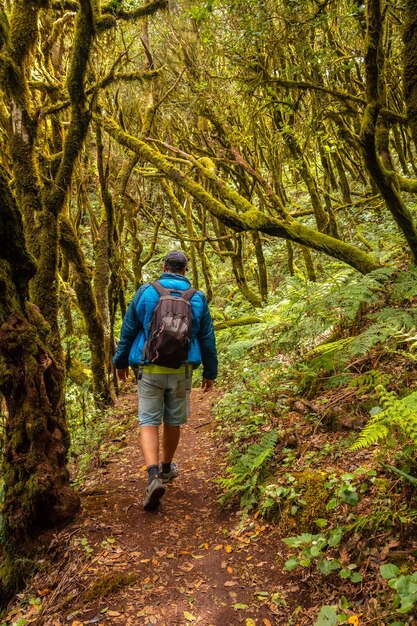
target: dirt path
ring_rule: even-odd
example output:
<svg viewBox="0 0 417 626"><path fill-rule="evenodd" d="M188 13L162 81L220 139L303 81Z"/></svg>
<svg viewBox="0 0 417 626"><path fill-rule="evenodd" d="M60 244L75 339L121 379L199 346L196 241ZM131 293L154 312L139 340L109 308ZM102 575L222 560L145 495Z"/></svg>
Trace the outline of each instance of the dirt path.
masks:
<svg viewBox="0 0 417 626"><path fill-rule="evenodd" d="M157 625L162 626L198 624L205 626L225 626L241 624L248 626L295 625L312 623L303 619L304 612L296 605L301 604L299 587L282 570L282 546L273 528L250 519L244 520L239 514L222 511L218 504L218 489L213 479L219 472L222 459L215 440L209 431L213 424L210 412L212 397L194 389L192 396L193 417L184 429L177 457L182 475L169 486L157 512L145 513L141 506L146 480L139 444L139 430L136 423L127 434L126 444L107 466L92 477L82 494L82 511L72 525L50 538L48 571L37 574L32 591L42 601L42 610L35 604L13 614L13 620L23 616L28 624L54 626L90 624ZM136 412L136 397L133 392L120 400L118 411Z"/></svg>

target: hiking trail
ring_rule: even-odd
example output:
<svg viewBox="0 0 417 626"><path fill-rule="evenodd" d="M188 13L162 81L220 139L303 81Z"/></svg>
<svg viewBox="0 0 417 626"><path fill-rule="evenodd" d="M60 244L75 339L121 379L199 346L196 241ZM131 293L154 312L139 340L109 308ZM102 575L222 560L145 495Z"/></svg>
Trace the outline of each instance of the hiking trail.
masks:
<svg viewBox="0 0 417 626"><path fill-rule="evenodd" d="M137 419L128 431L123 447L116 451L107 465L93 472L81 490L82 508L74 522L60 531L47 534L43 540L49 542L44 571L39 571L27 592L38 599L30 606L10 608L8 619L25 618L27 624L47 626L78 626L89 624L183 626L193 624L204 626L288 626L314 623L308 618L307 593L301 594L300 582L281 569L285 560L284 548L276 527L234 511L222 510L218 502L219 489L214 480L224 469L223 454L212 432L215 425L211 409L214 396L194 388L191 399L191 418L184 428L176 457L181 475L169 485L157 512L143 512L142 501L147 479L141 453ZM137 413L136 389L128 387L117 401L116 416Z"/></svg>

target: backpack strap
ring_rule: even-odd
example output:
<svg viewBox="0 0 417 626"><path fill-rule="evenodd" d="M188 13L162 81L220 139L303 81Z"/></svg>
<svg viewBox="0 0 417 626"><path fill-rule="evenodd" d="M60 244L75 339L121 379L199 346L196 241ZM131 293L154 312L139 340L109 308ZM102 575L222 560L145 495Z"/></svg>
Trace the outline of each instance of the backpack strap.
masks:
<svg viewBox="0 0 417 626"><path fill-rule="evenodd" d="M176 289L171 289L165 288L159 281L155 281L150 284L153 286L160 296L168 295L174 293L178 293L180 296L188 301L190 301L196 291L192 286L186 290Z"/></svg>
<svg viewBox="0 0 417 626"><path fill-rule="evenodd" d="M157 281L155 281L151 283L152 287L158 292L159 296L162 296L167 295L170 293L168 289L163 286L162 284Z"/></svg>
<svg viewBox="0 0 417 626"><path fill-rule="evenodd" d="M181 297L189 301L191 301L191 300L196 291L197 290L192 287L191 287L185 291L181 293Z"/></svg>

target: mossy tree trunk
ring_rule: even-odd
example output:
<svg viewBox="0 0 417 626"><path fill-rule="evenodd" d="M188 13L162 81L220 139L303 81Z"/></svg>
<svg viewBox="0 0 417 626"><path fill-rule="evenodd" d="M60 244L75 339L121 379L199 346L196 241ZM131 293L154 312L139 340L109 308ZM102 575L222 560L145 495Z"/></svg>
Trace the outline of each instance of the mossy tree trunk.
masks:
<svg viewBox="0 0 417 626"><path fill-rule="evenodd" d="M417 0L407 0L406 5L406 13L403 36L404 46L404 95L407 108L408 118L415 146L417 147Z"/></svg>
<svg viewBox="0 0 417 626"><path fill-rule="evenodd" d="M77 236L68 220L62 216L60 222L60 245L74 272L75 289L78 301L84 320L90 345L94 392L97 404L101 408L111 405L114 400L107 370L108 355L106 351L103 322L97 304L93 289L91 273L88 269Z"/></svg>
<svg viewBox="0 0 417 626"><path fill-rule="evenodd" d="M2 208L0 224L0 326L0 391L6 400L7 412L3 465L4 473L4 502L2 508L3 527L1 537L2 554L8 566L2 573L2 588L0 594L8 595L21 581L22 572L14 571L13 560L25 551L26 541L40 530L70 520L78 510L79 500L70 486L67 465L67 454L70 442L65 420L65 408L63 392L63 371L47 347L51 330L35 305L26 302L29 281L35 272L35 264L26 251L21 216L16 203L9 189L5 173L0 170L0 201Z"/></svg>
<svg viewBox="0 0 417 626"><path fill-rule="evenodd" d="M367 106L364 112L361 129L361 137L366 166L374 182L385 201L392 215L408 244L415 262L417 262L417 231L412 215L400 193L394 172L387 169L379 158L376 141L378 133L379 116L383 105L384 83L384 55L382 43L383 25L383 16L379 0L369 0L367 6L367 34L365 56Z"/></svg>

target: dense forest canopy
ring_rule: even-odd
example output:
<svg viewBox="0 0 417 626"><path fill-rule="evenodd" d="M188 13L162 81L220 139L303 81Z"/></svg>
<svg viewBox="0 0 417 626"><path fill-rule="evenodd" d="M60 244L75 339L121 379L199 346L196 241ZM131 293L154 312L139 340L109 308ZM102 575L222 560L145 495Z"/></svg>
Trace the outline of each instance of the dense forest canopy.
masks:
<svg viewBox="0 0 417 626"><path fill-rule="evenodd" d="M70 441L66 420L65 381L91 375L95 403L100 410L112 405L118 392L111 361L122 314L136 287L157 272L165 250L180 246L189 257L193 284L205 290L221 325L235 322L220 313L225 302L236 301L236 316L255 315L285 277L298 274L313 282L329 278L341 263L365 275L383 267L402 268L417 261L417 236L415 213L417 186L417 2L321 0L212 0L202 1L150 0L6 0L0 4L0 175L0 390L6 406L3 476L2 545L6 565L31 533L73 517L79 501L70 484L67 460ZM79 332L85 337L90 354L84 354L84 371L71 340ZM5 576L5 589L14 588L16 573Z"/></svg>

